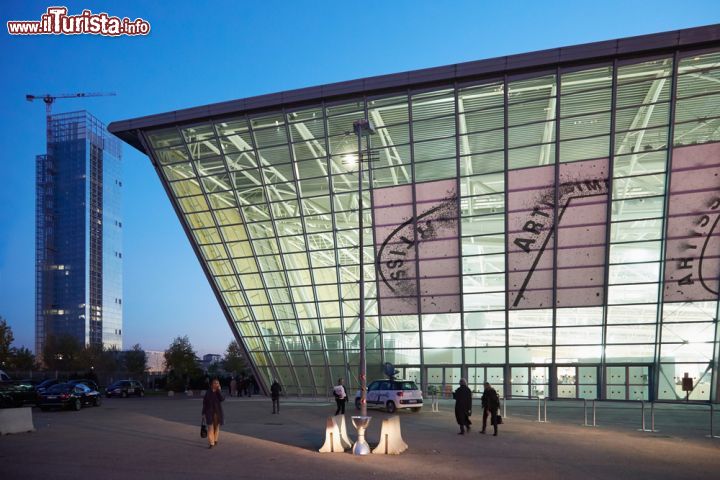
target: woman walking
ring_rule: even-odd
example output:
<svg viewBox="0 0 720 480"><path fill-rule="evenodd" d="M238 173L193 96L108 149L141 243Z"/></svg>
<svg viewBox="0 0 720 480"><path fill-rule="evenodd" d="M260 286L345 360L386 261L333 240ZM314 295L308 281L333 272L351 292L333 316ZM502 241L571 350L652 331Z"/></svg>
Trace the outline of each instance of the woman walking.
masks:
<svg viewBox="0 0 720 480"><path fill-rule="evenodd" d="M336 416L342 413L344 416L345 412L345 405L348 399L346 390L343 384L343 378L339 378L337 384L333 390L333 394L335 398L337 407L335 414Z"/></svg>
<svg viewBox="0 0 720 480"><path fill-rule="evenodd" d="M469 418L472 407L472 394L470 390L467 386L467 381L463 378L459 381L460 385L453 394L455 401L455 412L456 420L460 427L460 431L458 434L463 435L466 428L469 433L471 423Z"/></svg>
<svg viewBox="0 0 720 480"><path fill-rule="evenodd" d="M220 427L224 422L224 416L221 402L225 401L221 391L219 379L214 378L211 383L211 388L207 391L203 400L202 414L207 424L208 432L207 438L209 444L209 448L213 448L218 442Z"/></svg>

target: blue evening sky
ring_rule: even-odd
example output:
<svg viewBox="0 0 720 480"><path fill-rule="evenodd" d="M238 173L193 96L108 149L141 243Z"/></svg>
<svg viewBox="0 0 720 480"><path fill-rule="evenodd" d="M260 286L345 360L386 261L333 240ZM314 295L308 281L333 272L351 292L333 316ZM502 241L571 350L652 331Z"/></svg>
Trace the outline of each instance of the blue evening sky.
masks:
<svg viewBox="0 0 720 480"><path fill-rule="evenodd" d="M12 326L18 346L34 347L34 157L45 149L44 105L25 101L25 93L116 92L118 96L57 101L54 112L86 109L105 122L296 88L544 49L710 24L720 22L718 0L698 1L474 1L366 0L362 2L316 1L226 1L200 2L96 1L44 2L24 0L0 1L0 172L0 313ZM124 347L139 343L148 350L164 350L176 335L187 335L199 353L222 353L233 336L147 157L123 144ZM72 15L85 9L133 19L141 17L151 22L152 32L148 37L48 36L9 36L4 23L9 20L37 20L49 5L66 5Z"/></svg>

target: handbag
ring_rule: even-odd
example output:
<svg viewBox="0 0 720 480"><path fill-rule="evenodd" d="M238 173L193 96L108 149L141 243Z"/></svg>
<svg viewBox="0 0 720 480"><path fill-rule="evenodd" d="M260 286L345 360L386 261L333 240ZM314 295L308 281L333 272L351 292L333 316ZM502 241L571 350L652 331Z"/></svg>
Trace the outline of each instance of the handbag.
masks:
<svg viewBox="0 0 720 480"><path fill-rule="evenodd" d="M496 425L504 424L503 423L503 419L501 415L496 415Z"/></svg>
<svg viewBox="0 0 720 480"><path fill-rule="evenodd" d="M200 434L201 438L207 438L208 431L205 419L203 417L200 428Z"/></svg>

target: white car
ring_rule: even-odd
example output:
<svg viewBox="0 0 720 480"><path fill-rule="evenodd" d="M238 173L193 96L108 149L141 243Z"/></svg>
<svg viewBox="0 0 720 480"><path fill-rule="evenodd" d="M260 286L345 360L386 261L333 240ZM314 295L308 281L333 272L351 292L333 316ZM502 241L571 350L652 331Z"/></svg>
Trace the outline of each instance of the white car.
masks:
<svg viewBox="0 0 720 480"><path fill-rule="evenodd" d="M414 412L420 411L423 403L422 392L413 380L395 380L377 380L372 382L368 385L367 398L367 403L368 407L376 407L385 408L388 413L394 413L398 408L409 409ZM361 391L357 391L355 401L356 408L360 409L360 403Z"/></svg>

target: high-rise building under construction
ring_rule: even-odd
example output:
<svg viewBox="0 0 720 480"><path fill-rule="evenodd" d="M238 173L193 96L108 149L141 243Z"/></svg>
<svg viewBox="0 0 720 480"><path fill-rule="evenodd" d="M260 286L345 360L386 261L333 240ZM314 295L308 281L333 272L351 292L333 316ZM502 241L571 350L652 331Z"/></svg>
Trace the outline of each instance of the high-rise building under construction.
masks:
<svg viewBox="0 0 720 480"><path fill-rule="evenodd" d="M48 116L47 153L36 158L36 354L41 355L48 336L72 336L82 345L122 348L122 286L121 151L119 141L108 134L104 124L84 110Z"/></svg>

